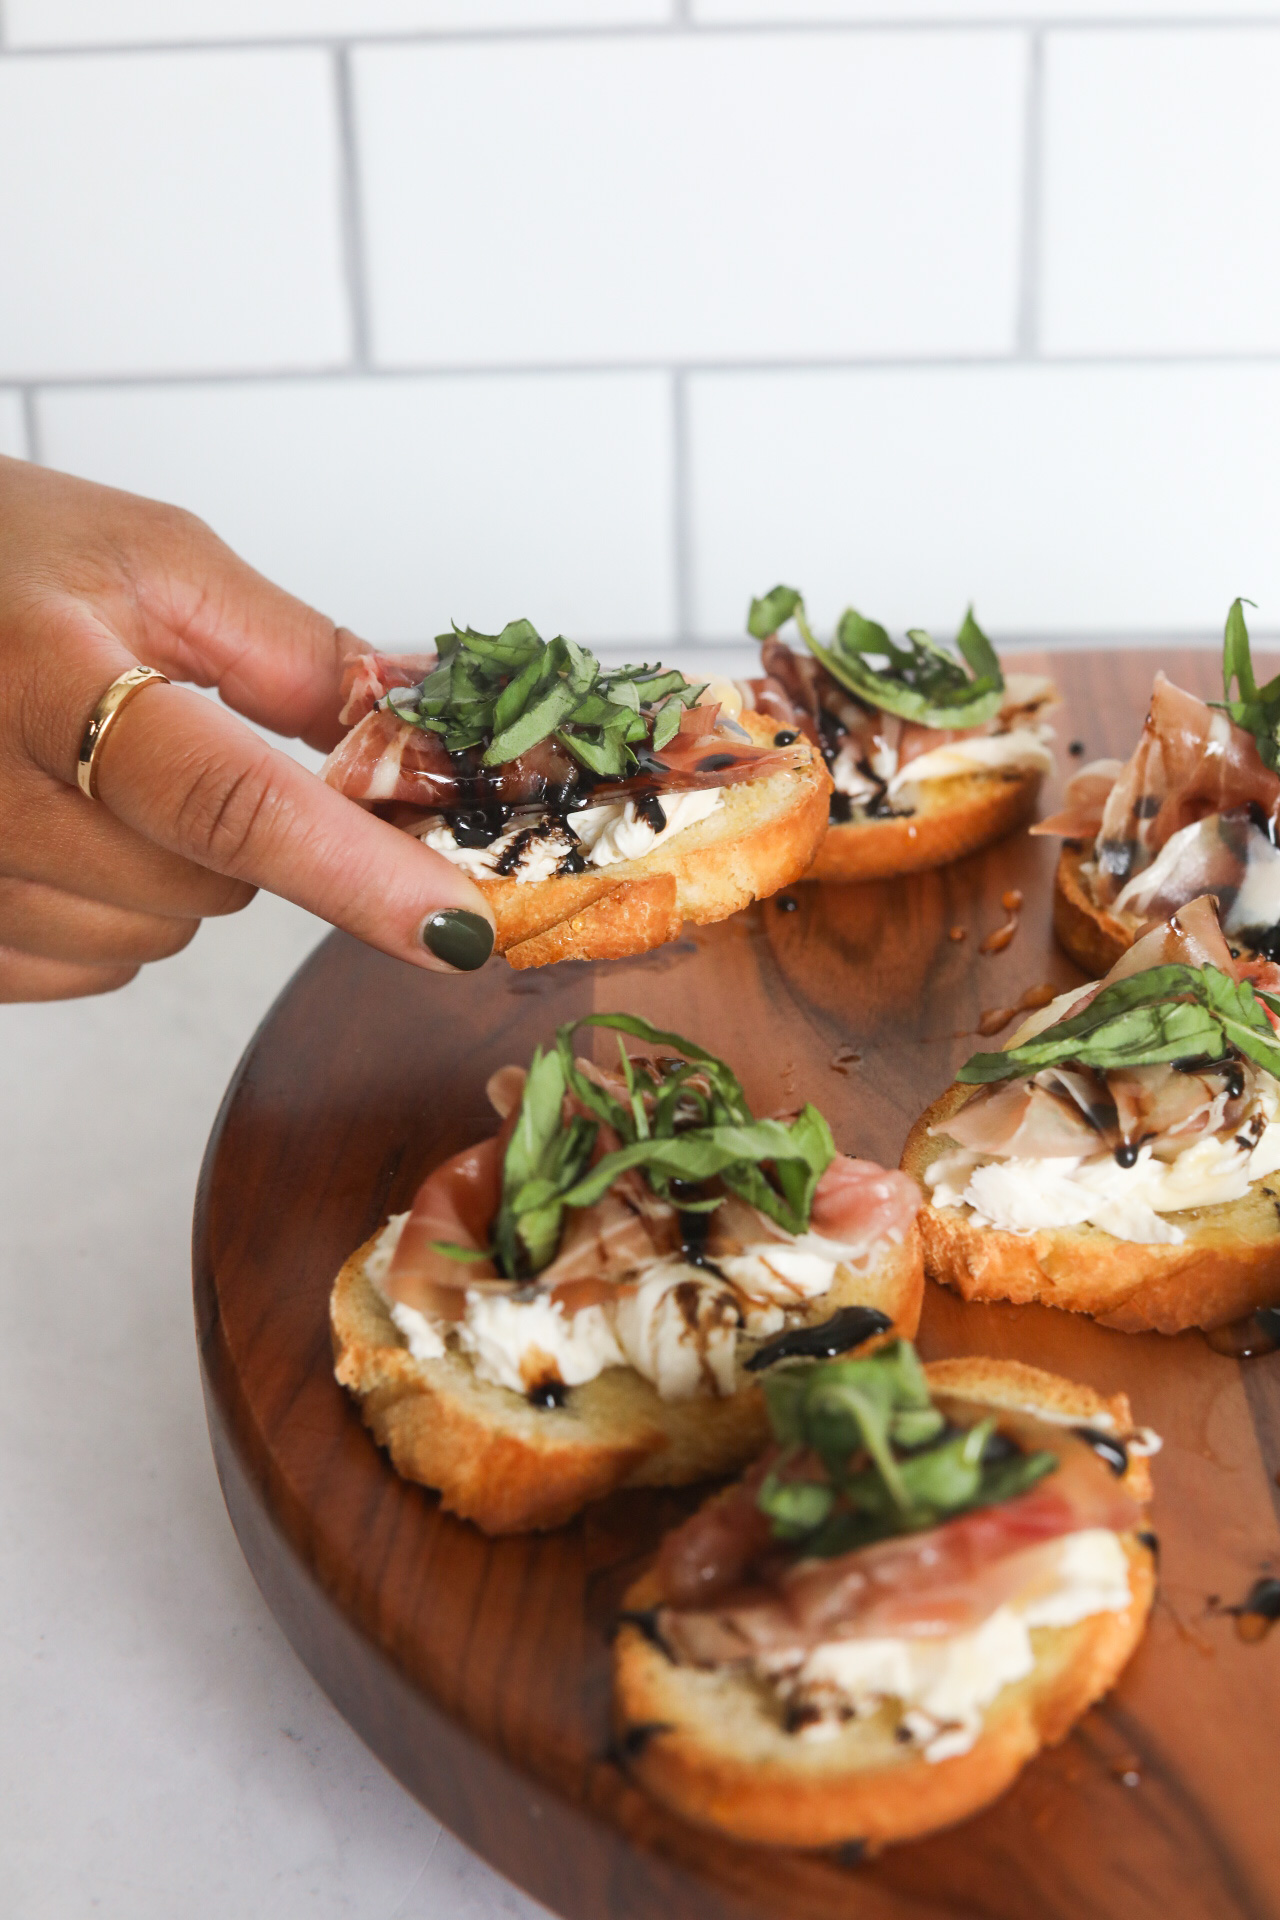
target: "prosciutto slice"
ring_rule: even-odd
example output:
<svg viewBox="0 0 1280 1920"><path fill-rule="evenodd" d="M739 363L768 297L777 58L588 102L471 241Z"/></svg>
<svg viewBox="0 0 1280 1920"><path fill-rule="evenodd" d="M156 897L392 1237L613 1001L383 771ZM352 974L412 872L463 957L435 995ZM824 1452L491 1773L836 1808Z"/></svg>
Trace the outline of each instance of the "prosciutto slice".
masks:
<svg viewBox="0 0 1280 1920"><path fill-rule="evenodd" d="M1067 839L1093 842L1099 833L1107 801L1124 767L1124 763L1115 758L1104 758L1087 764L1071 777L1065 786L1063 807L1055 814L1031 826L1029 830L1034 835L1059 835Z"/></svg>
<svg viewBox="0 0 1280 1920"><path fill-rule="evenodd" d="M371 649L350 655L346 660L342 683L343 704L338 717L343 726L353 726L373 711L379 701L392 689L416 685L436 668L438 660L437 654L384 654Z"/></svg>
<svg viewBox="0 0 1280 1920"><path fill-rule="evenodd" d="M1280 818L1280 778L1263 764L1252 734L1157 672L1144 729L1134 752L1103 796L1100 768L1084 769L1068 788L1066 810L1041 825L1040 832L1061 832L1072 838L1096 838L1097 872L1093 887L1100 905L1110 905L1133 878L1149 866L1172 837L1198 820L1235 809L1249 809L1274 840Z"/></svg>
<svg viewBox="0 0 1280 1920"><path fill-rule="evenodd" d="M492 1261L460 1262L436 1251L431 1242L442 1242L480 1252L489 1244L489 1230L501 1198L502 1159L507 1140L500 1134L461 1151L433 1170L418 1190L391 1263L385 1285L390 1299L430 1316L454 1321L464 1314L466 1288L508 1289Z"/></svg>
<svg viewBox="0 0 1280 1920"><path fill-rule="evenodd" d="M320 777L349 797L358 801L407 804L429 812L492 805L515 807L582 805L652 793L708 789L766 777L799 765L805 756L798 747L761 747L715 728L718 709L685 709L679 731L657 756L648 755L641 769L626 779L596 782L565 748L549 737L516 759L494 768L483 768L479 751L450 756L438 734L413 726L385 708L367 712L327 758Z"/></svg>
<svg viewBox="0 0 1280 1920"><path fill-rule="evenodd" d="M1259 1070L1246 1060L1217 1071L1187 1074L1165 1064L1100 1072L1068 1064L1047 1068L1025 1078L982 1086L951 1119L935 1130L973 1151L1009 1158L1087 1157L1103 1147L1150 1143L1157 1158L1171 1158L1206 1132L1229 1131L1241 1125L1256 1105ZM1161 965L1214 966L1238 981L1246 980L1271 993L1280 988L1280 966L1266 960L1234 958L1220 927L1213 898L1202 895L1144 934L1120 959L1103 980L1063 1008L1056 1003L1018 1030L1018 1042L1084 1010L1106 986ZM1228 1095L1228 1083L1239 1084L1240 1092Z"/></svg>
<svg viewBox="0 0 1280 1920"><path fill-rule="evenodd" d="M800 1652L834 1640L868 1637L935 1638L971 1630L1047 1570L1044 1549L1072 1532L1101 1527L1123 1532L1138 1523L1140 1510L1089 1447L1075 1435L1016 1414L1001 1414L1000 1425L1025 1445L1058 1453L1058 1470L1027 1493L923 1532L903 1535L827 1560L797 1558L779 1551L762 1526L754 1500L762 1469L666 1538L657 1564L666 1602L658 1621L662 1637L677 1655L696 1664L718 1665L778 1652Z"/></svg>
<svg viewBox="0 0 1280 1920"><path fill-rule="evenodd" d="M486 1093L504 1123L498 1135L456 1155L429 1174L418 1191L389 1270L386 1289L392 1299L430 1315L451 1319L462 1317L467 1289L512 1290L491 1261L461 1262L435 1251L435 1241L479 1252L490 1244L492 1222L501 1200L502 1160L518 1115L525 1071L508 1065L491 1074ZM590 1208L569 1210L555 1258L537 1277L537 1286L571 1312L614 1296L654 1262L680 1254L685 1234L677 1207L654 1191L639 1169L629 1169ZM903 1239L922 1204L919 1188L908 1176L867 1161L837 1155L817 1183L809 1230L841 1245L855 1261L888 1237ZM703 1251L712 1260L770 1240L790 1241L793 1237L739 1197L726 1193L710 1219ZM627 1085L618 1071L580 1057L578 1067L623 1100ZM592 1153L592 1165L621 1144L611 1128L600 1122ZM565 1120L587 1112L570 1092L565 1098Z"/></svg>
<svg viewBox="0 0 1280 1920"><path fill-rule="evenodd" d="M781 713L784 701L790 708L793 724L799 724L814 744L829 751L851 749L853 758L883 780L921 756L962 740L991 735L1034 724L1042 709L1058 697L1052 683L1039 675L1009 675L1002 709L982 726L953 729L930 727L883 712L856 699L811 655L798 653L775 637L763 642L761 657L766 677L749 683L756 706L762 711Z"/></svg>

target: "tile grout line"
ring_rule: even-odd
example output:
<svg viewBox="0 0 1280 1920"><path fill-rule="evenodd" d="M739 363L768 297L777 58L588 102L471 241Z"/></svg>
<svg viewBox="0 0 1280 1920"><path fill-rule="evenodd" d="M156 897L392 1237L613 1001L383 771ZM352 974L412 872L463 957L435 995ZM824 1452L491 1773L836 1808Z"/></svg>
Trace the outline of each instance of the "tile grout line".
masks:
<svg viewBox="0 0 1280 1920"><path fill-rule="evenodd" d="M680 643L687 644L692 636L692 594L691 563L692 559L689 488L689 456L687 402L687 375L681 368L673 368L670 377L671 461L672 465L672 571L674 591L676 632Z"/></svg>
<svg viewBox="0 0 1280 1920"><path fill-rule="evenodd" d="M37 397L35 387L25 385L19 389L20 403L25 442L25 458L33 464L44 464L42 456L42 438L36 401Z"/></svg>
<svg viewBox="0 0 1280 1920"><path fill-rule="evenodd" d="M798 374L1009 370L1024 364L1019 352L1001 351L903 355L882 354L675 360L663 359L462 362L392 362L357 366L348 361L309 367L293 365L97 373L0 370L0 386L66 392L310 382L324 384L360 379L379 381L445 379L574 378L680 374L686 378ZM1279 349L1089 353L1037 352L1036 367L1102 371L1136 367L1181 368L1280 367Z"/></svg>
<svg viewBox="0 0 1280 1920"><path fill-rule="evenodd" d="M6 36L0 43L0 58L16 60L92 56L219 52L339 51L356 47L462 45L646 38L776 36L1022 32L1194 32L1279 31L1280 21L1273 15L1118 15L1085 17L1012 15L990 16L978 12L966 19L937 16L903 20L890 15L859 19L771 19L735 21L697 21L689 11L690 0L674 0L671 18L658 22L620 22L599 26L580 23L529 27L390 30L384 33L353 31L348 34L229 36L224 38L80 42L16 45Z"/></svg>
<svg viewBox="0 0 1280 1920"><path fill-rule="evenodd" d="M352 371L367 372L370 358L367 294L366 257L353 83L350 47L337 47L332 54L337 118L340 218L343 277L351 331Z"/></svg>
<svg viewBox="0 0 1280 1920"><path fill-rule="evenodd" d="M1027 361L1038 358L1040 339L1041 224L1043 176L1045 35L1038 30L1029 36L1023 135L1018 302L1015 339L1018 357Z"/></svg>

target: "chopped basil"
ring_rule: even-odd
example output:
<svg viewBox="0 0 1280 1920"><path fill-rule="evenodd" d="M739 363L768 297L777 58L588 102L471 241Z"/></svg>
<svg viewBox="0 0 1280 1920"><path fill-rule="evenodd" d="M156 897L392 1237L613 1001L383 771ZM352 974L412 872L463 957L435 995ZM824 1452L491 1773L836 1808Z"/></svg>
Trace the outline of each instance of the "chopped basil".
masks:
<svg viewBox="0 0 1280 1920"><path fill-rule="evenodd" d="M831 1557L891 1536L919 1531L1025 1491L1058 1466L1052 1451L1027 1453L992 1444L997 1422L993 1416L967 1428L952 1428L932 1400L925 1375L911 1343L899 1341L866 1357L822 1363L797 1362L776 1368L764 1384L770 1418L782 1453L758 1490L757 1504L770 1520L774 1537L797 1547L804 1556Z"/></svg>
<svg viewBox="0 0 1280 1920"><path fill-rule="evenodd" d="M508 1279L532 1279L553 1260L563 1232L565 1209L591 1207L627 1170L638 1169L656 1193L674 1199L673 1183L700 1191L679 1193L681 1211L712 1212L723 1194L703 1191L709 1181L745 1199L792 1234L806 1231L818 1181L836 1152L827 1121L810 1105L790 1122L754 1119L739 1082L725 1062L690 1041L626 1014L596 1014L558 1028L555 1051L536 1051L529 1069L516 1123L504 1156L501 1199L488 1254ZM626 1099L603 1087L578 1065L572 1049L573 1034L582 1025L610 1028L683 1057L632 1060L618 1039ZM591 1164L601 1122L613 1131L620 1144ZM564 1118L566 1092L587 1112ZM437 1250L458 1258L477 1258L441 1244Z"/></svg>
<svg viewBox="0 0 1280 1920"><path fill-rule="evenodd" d="M1228 611L1224 632L1223 675L1224 701L1211 703L1227 713L1235 724L1253 734L1262 761L1274 773L1280 773L1280 674L1259 689L1253 672L1249 637L1243 611L1244 604L1254 605L1237 597ZM1236 698L1231 697L1233 681L1238 689Z"/></svg>
<svg viewBox="0 0 1280 1920"><path fill-rule="evenodd" d="M850 608L842 614L830 646L819 643L809 627L802 596L794 589L780 585L750 604L747 629L755 638L766 639L792 618L805 644L836 681L864 703L931 728L961 728L979 725L997 714L1004 698L1004 679L996 652L968 609L955 643L961 658L920 629L908 631L905 646L894 643L885 629Z"/></svg>
<svg viewBox="0 0 1280 1920"><path fill-rule="evenodd" d="M1280 1013L1280 1001L1212 966L1169 964L1126 977L1101 990L1082 1012L1059 1021L1020 1045L1001 1052L976 1054L960 1069L956 1079L965 1084L983 1084L1010 1079L1067 1061L1099 1071L1202 1059L1209 1063L1225 1059L1234 1048L1280 1079L1280 1042L1264 1009Z"/></svg>
<svg viewBox="0 0 1280 1920"><path fill-rule="evenodd" d="M643 664L605 671L592 653L561 636L545 642L527 619L511 623L495 636L459 628L437 638L438 664L417 687L392 689L380 703L410 724L440 734L449 752L483 747L483 766L493 767L510 762L551 736L601 778L624 778L636 764L635 747L651 738L655 748L666 745L678 729L682 710L695 703L705 686L687 683L681 672Z"/></svg>

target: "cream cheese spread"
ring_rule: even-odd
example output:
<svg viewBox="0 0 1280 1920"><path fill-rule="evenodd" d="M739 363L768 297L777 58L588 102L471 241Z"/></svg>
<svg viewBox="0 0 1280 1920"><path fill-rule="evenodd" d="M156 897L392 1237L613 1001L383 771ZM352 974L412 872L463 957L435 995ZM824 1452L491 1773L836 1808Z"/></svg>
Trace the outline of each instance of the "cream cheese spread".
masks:
<svg viewBox="0 0 1280 1920"><path fill-rule="evenodd" d="M1264 1123L1256 1144L1249 1146L1247 1127L1225 1139L1215 1134L1202 1138L1169 1161L1155 1159L1149 1145L1140 1148L1134 1165L1122 1168L1109 1152L1081 1158L998 1159L964 1148L945 1155L927 1169L924 1178L935 1207L970 1206L979 1224L1019 1234L1041 1229L1093 1223L1120 1240L1146 1244L1179 1244L1186 1238L1182 1228L1163 1216L1241 1199L1253 1183L1280 1169L1280 1125L1276 1118L1280 1092L1268 1078L1260 1084L1256 1114Z"/></svg>
<svg viewBox="0 0 1280 1920"><path fill-rule="evenodd" d="M1046 742L1053 737L1051 728L1040 727L971 737L944 744L911 760L891 775L887 785L888 798L893 799L907 786L988 771L1006 770L1050 772L1054 761Z"/></svg>
<svg viewBox="0 0 1280 1920"><path fill-rule="evenodd" d="M774 1653L757 1662L758 1671L780 1691L803 1738L834 1737L847 1720L868 1717L892 1701L898 1710L900 1735L921 1748L925 1759L934 1763L969 1751L980 1735L984 1712L1004 1687L1029 1675L1036 1664L1031 1634L1038 1628L1064 1628L1099 1613L1124 1611L1131 1603L1128 1562L1120 1537L1106 1528L1080 1530L1059 1540L1045 1576L1033 1578L1022 1594L998 1607L974 1631L932 1638L849 1638L826 1643L800 1656Z"/></svg>
<svg viewBox="0 0 1280 1920"><path fill-rule="evenodd" d="M891 801L906 789L923 783L971 775L976 772L1005 770L1049 772L1054 764L1047 742L1053 738L1053 729L1040 725L990 734L979 734L942 744L899 767L896 747L879 740L863 767L857 742L846 739L831 764L831 776L836 790L855 802L874 798L882 789Z"/></svg>
<svg viewBox="0 0 1280 1920"><path fill-rule="evenodd" d="M577 853L588 866L603 867L643 858L687 828L708 818L723 802L723 787L662 794L659 800L666 825L658 830L637 809L634 800L606 802L558 816L519 816L485 847L460 846L450 826L441 817L429 817L415 829L416 837L474 878L491 878L501 874L523 882L539 882L556 876L568 856Z"/></svg>
<svg viewBox="0 0 1280 1920"><path fill-rule="evenodd" d="M467 1289L462 1319L445 1323L389 1298L385 1284L407 1213L389 1219L366 1259L365 1270L415 1360L443 1358L451 1343L471 1358L479 1378L523 1394L550 1379L570 1387L586 1383L611 1366L628 1365L652 1383L664 1401L682 1401L707 1393L729 1395L735 1387L739 1332L765 1338L783 1328L787 1313L828 1291L848 1254L841 1244L811 1233L786 1241L768 1240L716 1262L722 1279L675 1256L655 1261L608 1301L569 1313L545 1293L519 1300L510 1293Z"/></svg>

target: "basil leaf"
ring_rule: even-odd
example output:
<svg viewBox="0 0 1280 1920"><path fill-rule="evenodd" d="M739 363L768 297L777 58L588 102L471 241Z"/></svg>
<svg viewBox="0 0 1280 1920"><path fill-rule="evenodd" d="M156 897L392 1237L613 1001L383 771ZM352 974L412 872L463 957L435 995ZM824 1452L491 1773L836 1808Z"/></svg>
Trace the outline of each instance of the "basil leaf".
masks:
<svg viewBox="0 0 1280 1920"><path fill-rule="evenodd" d="M747 631L754 637L762 640L776 634L787 620L799 614L803 618L804 602L798 591L784 585L778 585L761 598L752 598L748 614Z"/></svg>
<svg viewBox="0 0 1280 1920"><path fill-rule="evenodd" d="M1253 672L1249 637L1243 611L1243 606L1255 604L1238 598L1232 604L1225 623L1223 661L1224 701L1210 703L1228 714L1235 724L1253 735L1261 760L1272 772L1280 773L1280 674L1259 689ZM1233 681L1239 691L1234 699L1231 692Z"/></svg>
<svg viewBox="0 0 1280 1920"><path fill-rule="evenodd" d="M778 1121L764 1120L747 1126L733 1124L695 1129L671 1137L639 1140L602 1157L585 1177L565 1196L565 1204L585 1208L599 1200L623 1171L640 1166L691 1184L700 1184L745 1161L778 1161L801 1156L791 1142L789 1129Z"/></svg>
<svg viewBox="0 0 1280 1920"><path fill-rule="evenodd" d="M832 1557L883 1539L937 1526L963 1513L999 1503L1025 1491L1058 1466L1057 1455L1048 1450L1024 1454L1001 1449L997 1460L985 1458L999 1419L994 1413L965 1429L950 1427L934 1403L912 1344L900 1340L868 1356L824 1363L797 1361L774 1367L764 1384L768 1414L782 1456L760 1486L756 1503L769 1519L773 1536L808 1557ZM789 1477L792 1469L818 1456L823 1476Z"/></svg>
<svg viewBox="0 0 1280 1920"><path fill-rule="evenodd" d="M637 758L632 749L648 741L659 717L659 703L673 703L676 714L701 693L677 670L642 664L604 672L591 652L561 635L545 643L528 620L517 620L494 636L459 627L437 638L438 664L416 688L390 690L380 703L408 723L439 734L451 753L483 746L482 764L488 769L508 763L553 736L599 778L616 779L631 773ZM664 745L673 722L664 719Z"/></svg>
<svg viewBox="0 0 1280 1920"><path fill-rule="evenodd" d="M910 721L937 729L979 725L999 712L1004 696L1004 680L995 651L968 609L956 641L966 665L920 630L909 632L907 649L893 644L884 628L849 609L840 617L833 646L824 647L811 642L811 649L836 680L865 702Z"/></svg>
<svg viewBox="0 0 1280 1920"><path fill-rule="evenodd" d="M679 700L668 700L659 710L655 720L652 742L654 753L660 752L678 733L684 708Z"/></svg>
<svg viewBox="0 0 1280 1920"><path fill-rule="evenodd" d="M483 757L484 766L495 766L513 760L530 749L556 730L575 705L575 695L571 687L556 681L531 707L494 736Z"/></svg>
<svg viewBox="0 0 1280 1920"><path fill-rule="evenodd" d="M972 607L967 610L955 642L960 658L921 629L909 630L905 647L894 642L885 628L849 607L841 616L832 643L819 643L808 627L802 596L792 588L780 586L750 604L747 626L753 637L766 638L793 617L803 641L831 677L862 702L931 728L975 727L996 715L1003 702L1005 685L997 654L974 618Z"/></svg>
<svg viewBox="0 0 1280 1920"><path fill-rule="evenodd" d="M566 1129L561 1122L566 1080L559 1052L544 1053L536 1050L525 1080L518 1117L504 1156L501 1203L493 1229L496 1257L509 1279L537 1272L554 1257L563 1223L563 1193L577 1181L590 1155L596 1133L595 1124L579 1118Z"/></svg>
<svg viewBox="0 0 1280 1920"><path fill-rule="evenodd" d="M518 1118L504 1157L502 1199L494 1229L495 1259L510 1279L535 1274L555 1257L566 1207L585 1208L595 1204L624 1172L640 1168L656 1191L664 1195L673 1180L695 1189L716 1178L794 1234L806 1230L817 1183L836 1152L827 1123L811 1105L791 1122L753 1119L740 1084L726 1064L702 1047L633 1015L604 1013L559 1028L553 1053L536 1052L524 1086ZM682 1056L676 1062L623 1058L624 1100L585 1071L573 1057L572 1037L578 1025L605 1027ZM590 1165L600 1122L609 1127L621 1144ZM679 1203L690 1211L712 1211L723 1196L687 1193ZM563 1110L566 1091L587 1111L566 1124Z"/></svg>
<svg viewBox="0 0 1280 1920"><path fill-rule="evenodd" d="M489 1248L479 1249L467 1249L455 1243L440 1241L432 1241L427 1243L431 1250L459 1263L481 1263L493 1259L493 1250Z"/></svg>
<svg viewBox="0 0 1280 1920"><path fill-rule="evenodd" d="M1224 1058L1232 1044L1280 1079L1280 1043L1249 982L1236 982L1221 969L1207 965L1197 968L1175 962L1124 978L1100 992L1080 1014L1068 1017L1016 1047L1001 1052L975 1055L956 1074L962 1084L986 1084L1015 1078L1053 1064L1072 1062L1101 1071L1203 1058L1214 1061Z"/></svg>

